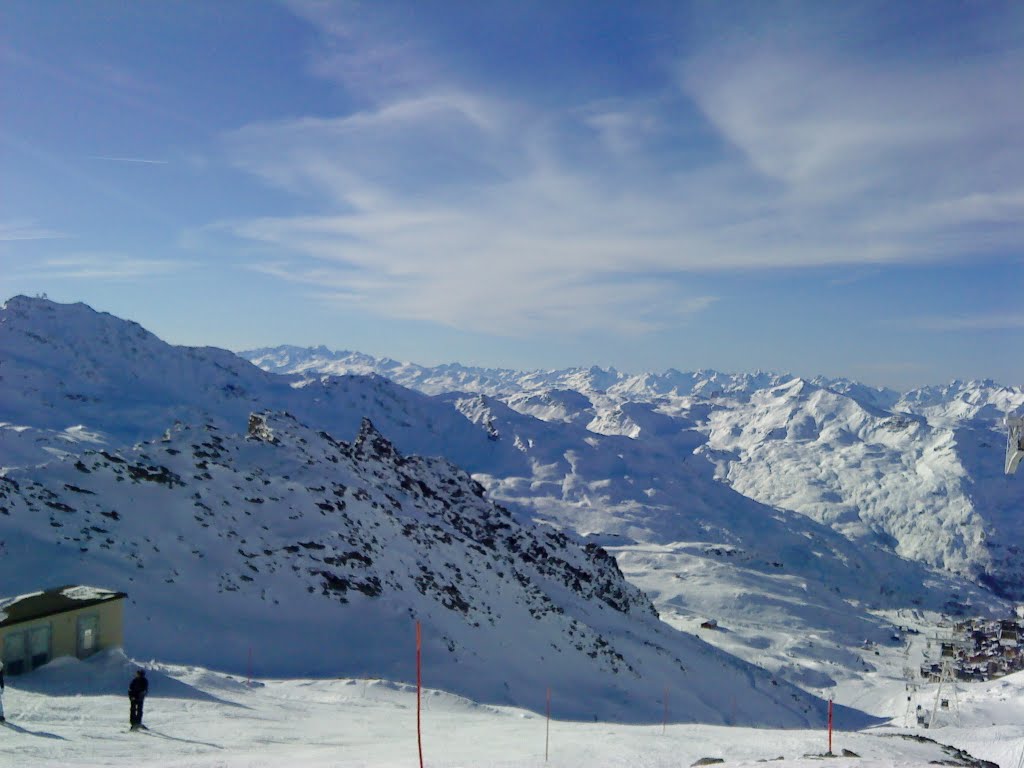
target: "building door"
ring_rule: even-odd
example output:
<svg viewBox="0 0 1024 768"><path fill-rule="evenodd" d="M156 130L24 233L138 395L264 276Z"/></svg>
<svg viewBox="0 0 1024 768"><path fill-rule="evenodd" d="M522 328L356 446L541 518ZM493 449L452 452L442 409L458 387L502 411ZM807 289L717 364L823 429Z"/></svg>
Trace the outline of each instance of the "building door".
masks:
<svg viewBox="0 0 1024 768"><path fill-rule="evenodd" d="M80 616L77 621L77 654L78 658L85 658L95 653L98 648L99 642L99 624L98 615L94 614L84 616Z"/></svg>

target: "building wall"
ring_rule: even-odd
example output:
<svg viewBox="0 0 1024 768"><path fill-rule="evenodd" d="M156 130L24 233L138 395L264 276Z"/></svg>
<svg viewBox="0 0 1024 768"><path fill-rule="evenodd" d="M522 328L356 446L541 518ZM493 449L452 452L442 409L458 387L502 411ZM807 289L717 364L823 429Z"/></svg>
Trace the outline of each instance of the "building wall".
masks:
<svg viewBox="0 0 1024 768"><path fill-rule="evenodd" d="M27 631L35 627L50 625L50 658L77 655L79 617L95 616L98 620L98 633L94 652L111 648L123 646L123 610L124 598L105 601L98 604L16 624L12 626L0 628L0 654L3 653L6 635Z"/></svg>

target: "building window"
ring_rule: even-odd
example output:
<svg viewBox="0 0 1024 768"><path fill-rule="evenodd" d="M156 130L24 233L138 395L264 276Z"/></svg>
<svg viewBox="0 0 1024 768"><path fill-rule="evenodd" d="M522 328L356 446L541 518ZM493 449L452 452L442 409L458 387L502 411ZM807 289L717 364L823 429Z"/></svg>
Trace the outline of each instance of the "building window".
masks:
<svg viewBox="0 0 1024 768"><path fill-rule="evenodd" d="M33 628L28 631L28 646L31 668L35 669L49 662L51 658L51 629L49 624Z"/></svg>
<svg viewBox="0 0 1024 768"><path fill-rule="evenodd" d="M26 645L26 632L21 632L7 634L5 638L3 652L4 669L8 674L15 675L27 672Z"/></svg>
<svg viewBox="0 0 1024 768"><path fill-rule="evenodd" d="M51 627L49 623L20 631L8 633L4 640L3 652L4 670L12 675L21 674L42 666L51 660Z"/></svg>
<svg viewBox="0 0 1024 768"><path fill-rule="evenodd" d="M80 616L77 621L77 656L80 658L85 658L95 653L98 648L99 642L99 622L98 615L94 614L84 616Z"/></svg>

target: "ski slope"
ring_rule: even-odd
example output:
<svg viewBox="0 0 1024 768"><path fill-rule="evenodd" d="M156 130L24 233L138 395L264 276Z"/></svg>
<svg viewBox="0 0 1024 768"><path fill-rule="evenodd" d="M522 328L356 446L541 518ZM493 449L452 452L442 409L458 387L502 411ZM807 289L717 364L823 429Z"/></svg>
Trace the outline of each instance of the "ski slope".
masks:
<svg viewBox="0 0 1024 768"><path fill-rule="evenodd" d="M147 733L127 731L127 700L123 692L134 666L117 650L81 662L64 658L8 685L5 703L10 723L0 734L0 766L158 766L238 768L286 766L384 768L418 766L415 687L378 680L245 680L199 668L148 663L151 691L146 706ZM688 766L703 758L720 758L729 766L755 766L777 760L792 768L819 766L828 744L824 713L818 730L772 730L699 725L631 726L565 721L558 718L559 691L552 694L552 719L520 709L481 705L429 687L422 696L422 743L424 764L433 768L484 766L499 768L631 766L641 768ZM924 766L941 760L953 765L985 765L963 753L1013 768L1024 745L1024 680L1017 676L979 686L962 704L962 725L921 732L886 726L862 732L845 732L838 721L831 750L843 764L866 768L886 766ZM844 749L860 757L842 757Z"/></svg>

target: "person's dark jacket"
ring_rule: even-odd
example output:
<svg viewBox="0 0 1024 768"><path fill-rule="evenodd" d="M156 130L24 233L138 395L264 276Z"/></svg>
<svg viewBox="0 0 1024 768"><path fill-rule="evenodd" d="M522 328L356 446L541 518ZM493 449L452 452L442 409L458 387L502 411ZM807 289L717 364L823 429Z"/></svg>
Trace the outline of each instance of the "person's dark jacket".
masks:
<svg viewBox="0 0 1024 768"><path fill-rule="evenodd" d="M148 690L148 681L144 675L137 675L130 683L128 692L129 698L136 699L144 698Z"/></svg>
<svg viewBox="0 0 1024 768"><path fill-rule="evenodd" d="M5 686L4 681L4 676L2 667L0 667L0 691L2 691L3 690Z"/></svg>

